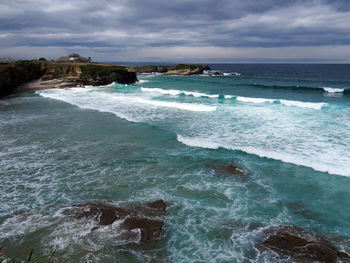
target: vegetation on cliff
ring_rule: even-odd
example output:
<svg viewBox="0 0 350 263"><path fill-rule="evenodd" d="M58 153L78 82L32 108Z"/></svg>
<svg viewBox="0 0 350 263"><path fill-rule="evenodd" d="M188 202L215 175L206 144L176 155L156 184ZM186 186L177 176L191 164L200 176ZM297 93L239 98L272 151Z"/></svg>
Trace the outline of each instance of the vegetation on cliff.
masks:
<svg viewBox="0 0 350 263"><path fill-rule="evenodd" d="M103 66L95 64L89 64L85 65L80 66L81 71L80 78L84 84L90 84L103 85L108 84L116 80L118 83L127 84L133 83L137 80L135 72L130 68L122 66L116 66L112 65L108 66Z"/></svg>
<svg viewBox="0 0 350 263"><path fill-rule="evenodd" d="M174 67L174 70L185 70L189 69L190 70L194 70L198 68L208 68L209 70L209 66L205 65L189 64L179 64Z"/></svg>
<svg viewBox="0 0 350 263"><path fill-rule="evenodd" d="M69 81L69 86L88 85L104 85L109 84L115 81L119 83L126 84L135 83L137 80L136 73L131 69L127 67L113 65L109 64L93 63L62 63L50 62L42 60L32 60L28 61L19 61L9 64L0 65L0 97L8 95L12 93L21 85L30 81L40 79L44 81L60 79L64 86L57 85L57 87L67 87L66 82Z"/></svg>
<svg viewBox="0 0 350 263"><path fill-rule="evenodd" d="M42 68L40 63L33 61L18 61L18 62L5 65L0 65L0 97L5 96L10 94L20 85L31 80L40 78L46 71Z"/></svg>
<svg viewBox="0 0 350 263"><path fill-rule="evenodd" d="M162 65L158 66L152 65L137 66L133 69L138 73L151 73L156 72L161 73L165 73L165 75L185 75L202 74L204 70L210 70L210 67L207 65L187 64L179 64L174 66Z"/></svg>

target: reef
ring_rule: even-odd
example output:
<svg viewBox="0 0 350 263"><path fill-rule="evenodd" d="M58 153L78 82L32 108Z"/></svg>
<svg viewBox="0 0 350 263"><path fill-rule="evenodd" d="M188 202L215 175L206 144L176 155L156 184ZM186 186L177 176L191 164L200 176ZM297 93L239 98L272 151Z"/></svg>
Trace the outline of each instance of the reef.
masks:
<svg viewBox="0 0 350 263"><path fill-rule="evenodd" d="M262 243L262 248L270 250L282 256L293 260L293 262L319 262L336 263L338 259L349 262L350 256L345 252L340 251L320 234L294 226L280 226L268 232L268 236Z"/></svg>
<svg viewBox="0 0 350 263"><path fill-rule="evenodd" d="M144 242L156 240L160 236L164 224L163 217L166 211L166 203L162 200L157 200L157 201L138 206L131 207L127 209L105 204L97 203L86 203L74 205L71 210L68 210L68 213L73 214L76 219L80 219L84 218L96 222L96 226L95 229L101 226L111 225L118 220L120 224L121 231L126 231L126 235L128 231L139 230L140 235L139 242ZM134 235L131 231L129 234Z"/></svg>

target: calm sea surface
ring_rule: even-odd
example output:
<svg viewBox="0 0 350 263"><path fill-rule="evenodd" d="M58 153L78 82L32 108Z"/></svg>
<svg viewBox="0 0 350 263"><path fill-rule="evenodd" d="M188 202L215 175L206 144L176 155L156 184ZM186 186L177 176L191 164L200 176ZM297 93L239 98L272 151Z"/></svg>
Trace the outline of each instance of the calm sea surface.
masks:
<svg viewBox="0 0 350 263"><path fill-rule="evenodd" d="M33 247L37 255L57 249L56 262L116 262L177 262L279 262L278 258L257 249L265 230L276 225L294 225L323 233L333 241L335 245L349 253L350 220L350 65L281 65L225 64L210 66L226 75L212 77L207 74L187 77L153 75L139 77L139 82L134 85L113 84L101 87L44 90L15 96L0 101L0 244L6 245L6 253L11 258L25 259ZM128 242L119 236L117 228L110 226L92 232L90 222L68 218L62 211L74 204L92 201L124 206L157 200L162 198L168 205L162 239L152 244L140 244ZM235 164L248 175L244 177L226 175L212 169L213 165Z"/></svg>

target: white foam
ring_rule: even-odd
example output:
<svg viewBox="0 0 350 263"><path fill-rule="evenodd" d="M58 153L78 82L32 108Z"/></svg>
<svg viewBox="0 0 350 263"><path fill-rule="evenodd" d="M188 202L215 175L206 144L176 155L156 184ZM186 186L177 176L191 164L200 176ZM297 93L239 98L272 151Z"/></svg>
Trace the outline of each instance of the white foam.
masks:
<svg viewBox="0 0 350 263"><path fill-rule="evenodd" d="M281 104L288 106L292 106L304 108L308 108L312 109L319 110L323 107L329 104L325 103L321 103L303 102L299 101L285 100L279 100Z"/></svg>
<svg viewBox="0 0 350 263"><path fill-rule="evenodd" d="M205 148L210 149L216 149L220 148L220 144L215 143L203 140L199 138L191 138L182 136L178 134L177 136L177 140L182 143L188 146L195 147Z"/></svg>
<svg viewBox="0 0 350 263"><path fill-rule="evenodd" d="M204 112L208 112L215 111L217 107L215 106L210 106L199 104L182 103L172 102L163 101L149 100L144 99L140 98L137 98L136 101L142 103L160 107L176 108L178 109L191 111Z"/></svg>
<svg viewBox="0 0 350 263"><path fill-rule="evenodd" d="M175 96L183 94L187 96L200 97L218 98L220 96L217 94L208 94L204 93L187 91L179 90L169 90L157 88L141 88L141 91L145 92L154 93L159 93L165 95L171 95Z"/></svg>
<svg viewBox="0 0 350 263"><path fill-rule="evenodd" d="M282 104L286 106L292 106L304 108L308 108L318 110L327 105L327 103L321 103L307 102L288 100L274 99L262 98L246 97L230 95L224 95L224 99L230 99L234 98L238 101L246 103L254 103L258 104L265 103L278 103ZM141 88L141 92L155 93L159 93L165 95L170 95L175 96L182 95L197 97L219 98L221 96L218 94L209 94L198 92L187 91L179 90L169 90L158 88Z"/></svg>
<svg viewBox="0 0 350 263"><path fill-rule="evenodd" d="M223 75L226 76L232 76L230 75L240 76L241 74L237 72L223 72Z"/></svg>
<svg viewBox="0 0 350 263"><path fill-rule="evenodd" d="M208 112L215 111L217 107L200 104L171 102L155 100L117 94L118 93L113 94L101 92L94 92L94 94L89 93L90 89L83 88L79 89L59 90L58 89L54 90L37 91L36 93L44 97L61 100L77 106L81 108L91 109L98 110L102 112L113 112L118 116L127 120L135 122L136 120L135 118L131 118L121 112L116 110L113 102L108 102L108 100L117 100L121 103L136 104L142 104L151 105L157 107L177 108L178 109L199 112ZM79 93L85 93L84 95Z"/></svg>
<svg viewBox="0 0 350 263"><path fill-rule="evenodd" d="M331 93L343 93L344 91L344 89L340 88L322 87L324 88L322 89L326 92Z"/></svg>
<svg viewBox="0 0 350 263"><path fill-rule="evenodd" d="M139 78L138 83L140 83L140 84L149 82L149 80L144 79L140 79Z"/></svg>
<svg viewBox="0 0 350 263"><path fill-rule="evenodd" d="M261 98L243 97L237 96L237 101L245 102L250 103L259 103L257 104L264 103L278 103L282 104L286 106L291 106L304 108L308 108L312 109L319 110L323 107L327 106L329 104L321 102L323 103L306 102L289 100L273 99ZM229 97L225 97L227 96L226 94L224 98L229 98Z"/></svg>
<svg viewBox="0 0 350 263"><path fill-rule="evenodd" d="M265 103L269 102L272 103L275 101L272 99L259 98L243 97L237 97L237 100L242 102L259 103Z"/></svg>
<svg viewBox="0 0 350 263"><path fill-rule="evenodd" d="M305 166L321 172L327 172L331 174L335 174L350 177L350 167L346 165L335 166L325 163L319 161L311 160L302 156L299 158L294 155L283 152L275 152L248 146L248 147L237 146L233 146L228 144L213 142L207 139L199 138L193 138L177 135L177 140L182 143L188 146L192 147L196 147L210 149L217 149L221 148L231 150L238 150L243 151L247 153L256 155L260 157L264 157L281 161L288 163L294 164L300 166ZM345 160L344 164L348 163Z"/></svg>

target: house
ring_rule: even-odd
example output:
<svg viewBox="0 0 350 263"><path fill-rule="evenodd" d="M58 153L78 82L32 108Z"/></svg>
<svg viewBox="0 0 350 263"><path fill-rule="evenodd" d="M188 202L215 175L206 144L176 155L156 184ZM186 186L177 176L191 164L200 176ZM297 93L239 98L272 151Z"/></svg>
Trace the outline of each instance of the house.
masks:
<svg viewBox="0 0 350 263"><path fill-rule="evenodd" d="M83 57L82 58L79 54L73 53L67 56L63 56L61 57L56 60L58 62L91 62L91 57L87 58Z"/></svg>
<svg viewBox="0 0 350 263"><path fill-rule="evenodd" d="M3 64L12 63L12 59L10 58L2 57L4 58L0 58L0 64Z"/></svg>

